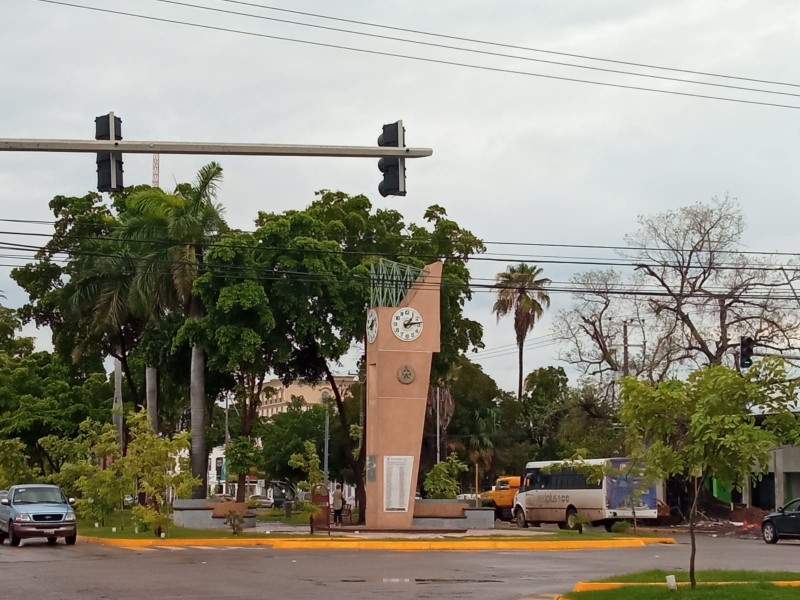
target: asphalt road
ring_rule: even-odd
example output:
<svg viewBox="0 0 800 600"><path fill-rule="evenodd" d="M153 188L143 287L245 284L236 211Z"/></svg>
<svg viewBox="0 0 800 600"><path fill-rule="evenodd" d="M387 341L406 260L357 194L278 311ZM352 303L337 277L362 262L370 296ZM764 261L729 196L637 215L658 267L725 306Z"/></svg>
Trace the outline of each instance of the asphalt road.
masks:
<svg viewBox="0 0 800 600"><path fill-rule="evenodd" d="M280 598L369 599L391 594L393 599L430 598L483 599L551 598L553 594L570 590L575 581L652 568L675 570L688 568L689 541L682 537L676 546L658 545L643 548L565 552L446 552L318 551L277 551L267 548L157 548L146 551L129 550L82 543L67 548L62 542L52 548L37 541L23 542L23 547L0 546L0 596L13 600L79 599L84 600L247 600ZM740 568L766 570L799 570L800 542L783 542L771 547L758 540L700 537L697 568Z"/></svg>

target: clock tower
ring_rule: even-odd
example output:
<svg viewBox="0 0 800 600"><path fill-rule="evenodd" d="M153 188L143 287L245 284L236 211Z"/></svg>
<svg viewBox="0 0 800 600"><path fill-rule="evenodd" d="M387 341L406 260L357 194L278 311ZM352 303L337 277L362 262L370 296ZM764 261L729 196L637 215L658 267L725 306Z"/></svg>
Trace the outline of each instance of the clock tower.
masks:
<svg viewBox="0 0 800 600"><path fill-rule="evenodd" d="M372 272L372 305L367 314L367 419L366 423L367 479L366 485L367 499L366 526L377 529L411 529L429 385L432 354L440 349L440 290L443 263L437 262L418 269L381 260Z"/></svg>

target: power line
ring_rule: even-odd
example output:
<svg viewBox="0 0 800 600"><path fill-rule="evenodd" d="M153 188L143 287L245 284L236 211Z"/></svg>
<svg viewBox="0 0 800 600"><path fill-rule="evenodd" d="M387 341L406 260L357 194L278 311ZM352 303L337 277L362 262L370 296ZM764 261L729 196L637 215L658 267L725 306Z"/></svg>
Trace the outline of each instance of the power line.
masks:
<svg viewBox="0 0 800 600"><path fill-rule="evenodd" d="M486 246L498 245L511 246L576 249L591 249L650 252L674 252L676 249L645 246L615 245L535 242L481 240L482 244ZM787 256L800 258L800 252L742 250L736 249L716 249L712 250L694 249L692 251L697 254L705 254L709 253L720 254L777 256ZM126 229L126 225L118 224L81 222L75 222L74 227L86 228L93 227L113 230ZM0 222L55 226L59 221L4 218L0 218ZM428 243L430 240L420 240L408 239L407 243ZM245 233L254 233L258 230L236 230ZM150 228L165 228L167 226L149 225ZM610 258L607 260L631 260L627 258ZM492 255L498 253L481 253L485 255ZM352 236L344 236L348 239L352 239ZM571 258L559 256L553 258ZM535 256L533 255L520 255L524 256Z"/></svg>
<svg viewBox="0 0 800 600"><path fill-rule="evenodd" d="M328 20L408 33L498 47L575 58L660 70L751 82L794 87L800 87L800 84L758 79L754 78L670 67L620 60L610 59L587 55L557 51L465 37L375 23L283 8L238 0L217 0L222 2L259 8L279 12L288 13Z"/></svg>
<svg viewBox="0 0 800 600"><path fill-rule="evenodd" d="M460 67L483 71L517 75L622 89L664 94L745 104L799 110L800 106L701 94L590 80L486 66L375 50L260 33L147 15L114 10L65 2L60 0L32 0L37 2L152 21L248 36L341 50L371 55L405 59L420 62Z"/></svg>
<svg viewBox="0 0 800 600"><path fill-rule="evenodd" d="M592 66L502 53L411 39L377 34L354 30L345 29L272 17L261 15L194 4L177 0L152 0L160 3L219 13L317 29L423 46L488 56L533 62L608 73L617 74L691 84L778 95L800 97L800 94L740 86L687 79Z"/></svg>

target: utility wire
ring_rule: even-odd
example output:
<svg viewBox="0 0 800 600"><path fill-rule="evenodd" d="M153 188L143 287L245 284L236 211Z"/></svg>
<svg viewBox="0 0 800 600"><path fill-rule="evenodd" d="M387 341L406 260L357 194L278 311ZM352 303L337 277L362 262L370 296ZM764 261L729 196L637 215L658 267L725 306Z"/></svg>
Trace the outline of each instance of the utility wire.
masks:
<svg viewBox="0 0 800 600"><path fill-rule="evenodd" d="M294 14L339 22L354 24L370 27L440 38L511 49L603 62L697 75L775 85L800 87L800 84L758 79L754 78L662 66L650 64L604 58L593 56L557 51L465 37L414 29L369 22L289 9L239 0L217 0L231 4L241 5L279 12Z"/></svg>
<svg viewBox="0 0 800 600"><path fill-rule="evenodd" d="M594 71L699 85L786 96L800 97L800 94L718 83L708 82L681 78L628 71L529 57L487 51L464 47L377 34L271 17L249 13L206 6L175 0L151 0L160 3L219 13L317 29L423 46L515 60L520 60Z"/></svg>
<svg viewBox="0 0 800 600"><path fill-rule="evenodd" d="M476 261L508 263L512 262L609 267L629 267L638 268L645 266L656 268L675 268L697 270L708 266L700 264L681 265L670 263L650 263L645 260L625 259L597 259L591 258L581 259L559 258L555 259L539 257L534 259L530 256L521 258L488 256L473 254L426 254L414 253L408 255L421 260L440 260L455 259ZM330 250L319 248L295 248L272 246L233 244L225 244L217 242L208 242L202 245L206 248L224 247L230 249L250 249L267 251L305 252L319 254L332 254L346 256L377 257L396 256L396 253L362 250ZM175 245L172 241L153 239L132 239L117 237L102 237L67 234L67 239L89 241L138 244ZM0 235L42 237L52 238L53 234L42 232L35 232L0 230ZM748 268L766 271L781 271L784 267L795 268L799 265L752 265ZM743 269L742 265L727 263L717 263L712 266L713 269L738 271ZM40 249L46 250L45 246Z"/></svg>
<svg viewBox="0 0 800 600"><path fill-rule="evenodd" d="M675 252L674 248L666 248L643 246L609 245L570 243L525 242L517 241L480 241L485 246L497 245L531 247L581 249L596 249L626 251L669 252ZM716 254L754 255L775 256L787 256L800 258L800 252L766 251L722 249L707 250L701 249L693 249L694 253L705 254L710 252ZM118 224L83 222L75 221L72 226L76 228L85 228L94 227L113 230L126 229L126 225ZM0 222L24 224L54 226L59 222L51 220L43 220L0 218ZM406 243L428 243L430 240L422 240L408 239ZM150 228L163 229L167 226L155 225L149 225ZM257 230L236 230L245 233L256 233ZM614 258L611 260L630 260L623 258ZM346 239L353 239L354 236L346 236ZM484 255L491 255L494 253L480 253ZM71 234L67 233L67 237Z"/></svg>
<svg viewBox="0 0 800 600"><path fill-rule="evenodd" d="M152 21L261 38L348 51L371 55L405 59L420 62L460 67L489 72L493 72L586 84L614 88L666 94L676 96L715 100L734 103L800 110L800 105L792 105L701 94L590 80L523 71L519 70L494 67L375 50L266 34L255 32L172 19L71 3L58 0L32 0L37 2Z"/></svg>

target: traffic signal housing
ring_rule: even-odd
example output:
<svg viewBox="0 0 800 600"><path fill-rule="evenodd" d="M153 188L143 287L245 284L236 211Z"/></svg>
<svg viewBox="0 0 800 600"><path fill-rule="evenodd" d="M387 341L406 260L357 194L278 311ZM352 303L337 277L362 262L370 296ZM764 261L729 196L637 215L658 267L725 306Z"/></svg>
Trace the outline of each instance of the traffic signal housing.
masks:
<svg viewBox="0 0 800 600"><path fill-rule="evenodd" d="M97 166L97 189L101 192L118 192L123 190L123 165L122 154L118 152L102 152L97 154L96 160ZM95 118L95 140L122 140L121 119L112 112Z"/></svg>
<svg viewBox="0 0 800 600"><path fill-rule="evenodd" d="M378 187L379 192L383 197L392 196L406 196L405 169L405 159L398 157L382 157L378 163L378 168L383 174L383 178ZM378 147L392 147L405 148L404 136L405 132L401 119L394 123L383 125L383 132L378 139Z"/></svg>
<svg viewBox="0 0 800 600"><path fill-rule="evenodd" d="M755 343L753 338L742 336L740 339L740 366L743 368L747 368L753 365L753 355Z"/></svg>

